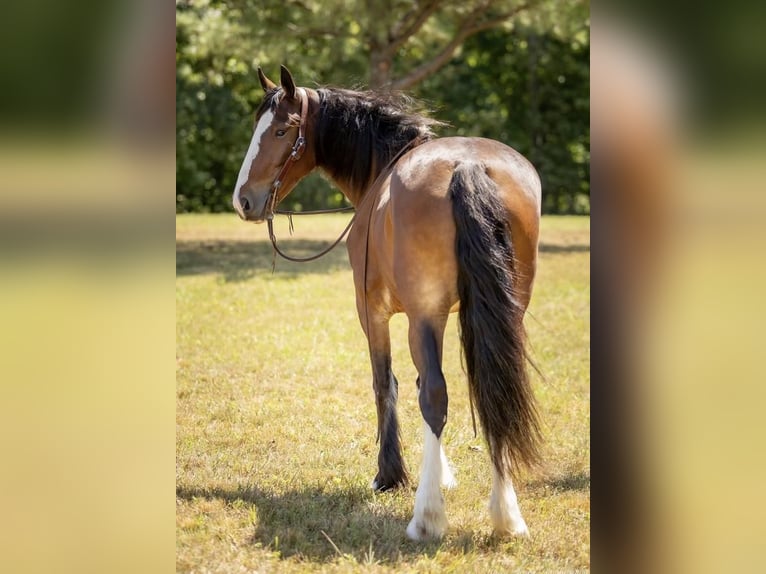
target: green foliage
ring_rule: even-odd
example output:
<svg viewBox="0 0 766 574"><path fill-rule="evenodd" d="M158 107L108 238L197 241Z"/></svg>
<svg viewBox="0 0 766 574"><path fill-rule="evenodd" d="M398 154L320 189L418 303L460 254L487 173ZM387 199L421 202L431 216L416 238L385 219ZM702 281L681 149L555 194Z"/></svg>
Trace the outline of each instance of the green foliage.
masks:
<svg viewBox="0 0 766 574"><path fill-rule="evenodd" d="M437 116L452 125L443 134L485 137L505 142L524 154L535 166L541 176L544 198L543 213L589 213L589 43L562 39L550 33L543 35L529 26L511 31L493 30L469 39L460 55L421 86L418 95L431 103Z"/></svg>
<svg viewBox="0 0 766 574"><path fill-rule="evenodd" d="M252 130L252 114L262 95L255 71L261 65L274 78L281 62L288 66L301 84L358 87L374 83L373 62L379 62L391 33L414 5L398 1L370 2L366 0L303 0L295 3L272 0L190 0L177 2L176 74L177 122L177 212L230 212L230 197ZM525 154L542 174L545 213L585 213L589 212L588 36L586 3L537 2L504 27L490 28L469 37L447 64L408 91L432 104L436 117L452 124L442 134L480 135L506 142ZM460 28L460 24L483 2L452 2L441 0L439 9L391 57L391 80L402 77L435 55ZM341 193L316 173L303 181L288 199L288 209L306 209L340 206L344 201ZM485 19L507 12L515 4L507 0L495 0Z"/></svg>

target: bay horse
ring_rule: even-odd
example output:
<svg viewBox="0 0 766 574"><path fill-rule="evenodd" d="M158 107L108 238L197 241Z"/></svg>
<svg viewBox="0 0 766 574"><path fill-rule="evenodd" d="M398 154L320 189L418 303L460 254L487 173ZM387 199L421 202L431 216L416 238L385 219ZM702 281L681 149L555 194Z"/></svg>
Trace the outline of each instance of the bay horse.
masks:
<svg viewBox="0 0 766 574"><path fill-rule="evenodd" d="M540 423L526 367L525 337L522 320L530 299L536 268L541 197L540 180L534 168L521 154L500 142L479 138L453 137L435 138L432 129L438 123L413 110L409 99L400 95L338 89L297 87L290 72L282 65L280 86L268 79L259 67L258 76L266 97L256 112L253 134L233 192L233 207L244 221L262 222L273 217L274 210L304 176L317 168L323 170L357 209L347 245L355 286L358 315L369 346L378 425L378 470L372 487L380 492L409 483L402 455L397 411L398 381L392 372L389 321L394 313L406 312L409 323L408 337L411 356L417 370L418 403L424 420L424 454L412 519L405 532L412 539L440 538L448 527L441 488L456 485L440 441L447 419L448 393L441 365L444 332L449 313L459 311L460 333L472 407L477 410L492 462L493 481L489 507L494 531L500 535L528 535L528 529L520 511L512 482L520 466L530 466L539 461Z"/></svg>

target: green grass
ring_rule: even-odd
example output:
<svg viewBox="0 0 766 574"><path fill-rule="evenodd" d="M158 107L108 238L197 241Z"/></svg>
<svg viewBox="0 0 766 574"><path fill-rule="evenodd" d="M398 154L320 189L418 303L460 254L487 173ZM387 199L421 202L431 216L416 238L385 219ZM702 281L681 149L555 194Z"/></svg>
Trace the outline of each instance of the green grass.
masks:
<svg viewBox="0 0 766 574"><path fill-rule="evenodd" d="M456 471L459 487L444 493L450 528L442 542L412 543L404 534L414 503L414 489L375 495L368 487L376 471L375 410L367 346L356 315L353 283L344 246L317 262L301 265L279 260L273 274L265 226L246 225L232 214L177 216L177 570L181 572L381 572L385 571L426 572L576 571L590 569L589 496L589 218L547 217L543 218L539 270L527 324L533 357L546 378L533 377L545 426L544 469L524 476L515 488L532 538L525 540L503 540L492 537L487 507L491 483L490 464L481 438L474 438L454 314L445 335L444 370L450 395L449 421L443 435L446 453ZM400 385L399 407L405 458L416 483L423 444L413 368L407 345L406 317L392 319L393 362ZM296 219L296 235L291 240L282 221L276 232L286 250L303 255L317 251L344 228L347 214Z"/></svg>

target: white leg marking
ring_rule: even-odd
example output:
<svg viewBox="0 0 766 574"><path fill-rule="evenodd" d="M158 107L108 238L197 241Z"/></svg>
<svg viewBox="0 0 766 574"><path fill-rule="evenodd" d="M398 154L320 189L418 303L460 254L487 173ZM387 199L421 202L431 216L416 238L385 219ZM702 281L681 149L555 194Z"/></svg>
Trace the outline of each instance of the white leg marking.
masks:
<svg viewBox="0 0 766 574"><path fill-rule="evenodd" d="M448 489L452 489L457 487L457 481L446 457L443 446L441 444L440 447L441 473L441 485Z"/></svg>
<svg viewBox="0 0 766 574"><path fill-rule="evenodd" d="M258 154L261 140L263 135L272 123L274 115L271 110L267 110L258 121L245 158L240 169L232 200L233 206L243 220L245 216L240 205L239 197L241 187L247 182L252 164Z"/></svg>
<svg viewBox="0 0 766 574"><path fill-rule="evenodd" d="M439 440L433 433L428 425L424 422L424 449L420 480L416 493L414 515L406 530L408 537L413 540L423 540L427 538L440 538L444 533L447 527L447 523L443 499L440 489L442 470L441 446Z"/></svg>
<svg viewBox="0 0 766 574"><path fill-rule="evenodd" d="M521 514L518 504L517 497L510 479L502 479L493 465L493 483L489 506L490 514L495 533L502 536L508 535L523 536L529 536L528 528Z"/></svg>

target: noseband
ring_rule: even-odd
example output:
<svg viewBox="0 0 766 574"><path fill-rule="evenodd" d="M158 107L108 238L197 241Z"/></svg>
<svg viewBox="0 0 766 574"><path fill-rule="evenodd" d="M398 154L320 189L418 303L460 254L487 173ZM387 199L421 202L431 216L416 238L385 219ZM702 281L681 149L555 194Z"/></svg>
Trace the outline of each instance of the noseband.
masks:
<svg viewBox="0 0 766 574"><path fill-rule="evenodd" d="M305 131L308 108L308 96L303 88L296 88L296 93L301 101L301 106L298 136L295 141L290 154L283 165L271 186L266 204L268 213L267 212L266 217L270 223L273 218L277 200L278 192L290 167L302 157L306 146Z"/></svg>

